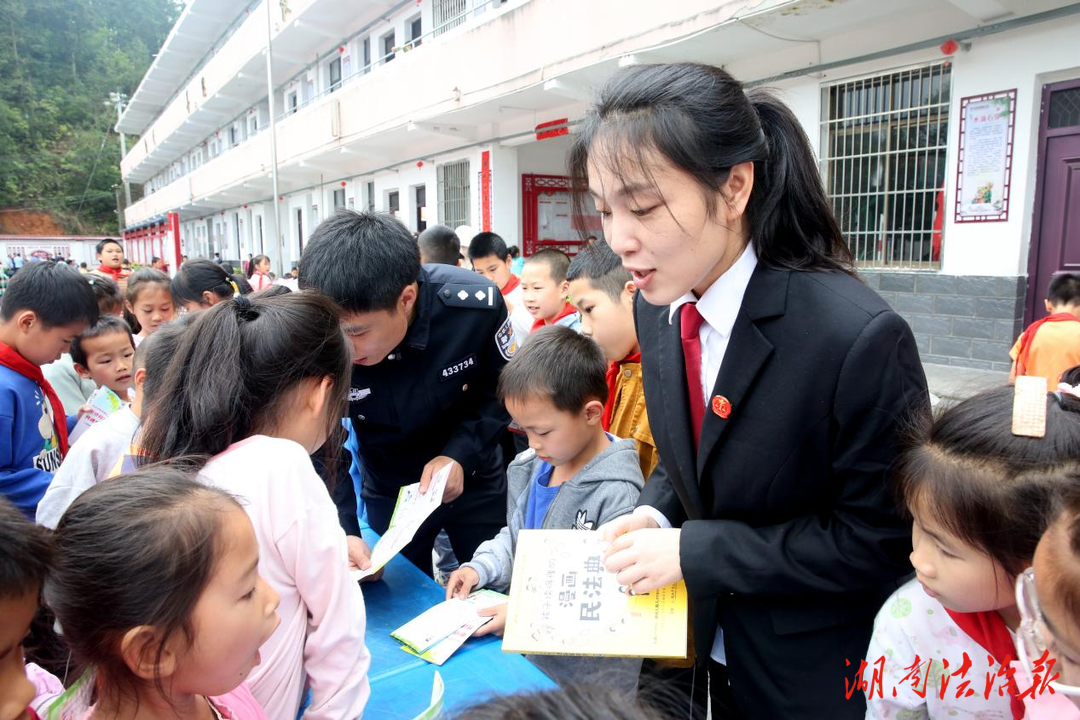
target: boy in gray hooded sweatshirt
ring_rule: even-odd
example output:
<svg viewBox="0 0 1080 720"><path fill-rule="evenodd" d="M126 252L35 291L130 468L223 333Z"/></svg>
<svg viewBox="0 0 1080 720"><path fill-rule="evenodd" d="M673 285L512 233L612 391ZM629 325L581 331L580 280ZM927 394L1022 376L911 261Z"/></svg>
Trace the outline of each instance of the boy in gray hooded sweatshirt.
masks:
<svg viewBox="0 0 1080 720"><path fill-rule="evenodd" d="M509 588L518 533L522 529L576 529L590 531L615 518L632 512L644 483L634 440L613 437L602 429L601 420L607 395L606 362L602 351L592 340L562 326L549 326L536 331L501 372L498 393L514 420L527 434L530 448L516 457L508 469L507 524L497 536L479 546L472 559L452 574L447 582L447 598L467 596L474 589L485 587L504 591ZM569 656L529 656L530 660L558 682L594 682L635 692L641 660ZM479 629L475 635L501 634L505 624L506 605L489 609L496 618Z"/></svg>

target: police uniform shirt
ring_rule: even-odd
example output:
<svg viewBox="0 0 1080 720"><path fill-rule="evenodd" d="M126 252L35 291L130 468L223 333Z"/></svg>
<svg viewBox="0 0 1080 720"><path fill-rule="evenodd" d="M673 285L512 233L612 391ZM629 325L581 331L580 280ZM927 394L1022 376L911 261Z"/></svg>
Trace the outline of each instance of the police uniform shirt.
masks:
<svg viewBox="0 0 1080 720"><path fill-rule="evenodd" d="M350 413L359 441L364 477L363 496L396 497L399 487L419 481L425 465L438 455L449 456L463 466L466 490L480 490L480 483L490 483L494 492L502 491L505 481L497 440L511 419L495 393L500 372L515 350L515 337L498 287L474 273L450 265L423 265L419 275L415 317L400 345L381 362L372 366L354 365L349 399Z"/></svg>

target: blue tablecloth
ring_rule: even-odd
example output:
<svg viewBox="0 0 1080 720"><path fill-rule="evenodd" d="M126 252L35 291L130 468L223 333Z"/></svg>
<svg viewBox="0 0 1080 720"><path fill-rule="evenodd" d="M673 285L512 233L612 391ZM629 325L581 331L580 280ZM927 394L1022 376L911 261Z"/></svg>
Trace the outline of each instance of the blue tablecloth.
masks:
<svg viewBox="0 0 1080 720"><path fill-rule="evenodd" d="M500 637L471 638L440 667L404 652L389 633L445 598L445 590L399 555L387 565L382 581L362 584L367 614L366 642L373 658L370 671L371 697L363 716L373 720L392 719L410 720L428 707L435 670L439 671L445 684L444 702L447 711L459 710L492 695L555 687L554 682L520 655L502 653Z"/></svg>

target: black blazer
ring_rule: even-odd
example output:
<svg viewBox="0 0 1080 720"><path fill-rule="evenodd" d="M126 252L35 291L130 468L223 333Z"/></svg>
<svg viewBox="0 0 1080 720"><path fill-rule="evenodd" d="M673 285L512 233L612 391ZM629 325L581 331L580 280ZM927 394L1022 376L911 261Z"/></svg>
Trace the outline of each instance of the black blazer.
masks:
<svg viewBox="0 0 1080 720"><path fill-rule="evenodd" d="M846 701L843 677L853 677L869 643L873 617L883 601L909 573L910 525L900 519L885 480L907 421L929 407L925 377L912 333L904 320L859 280L839 272L799 272L771 269L759 264L749 282L703 422L699 450L695 455L690 429L684 360L679 337L679 313L669 322L669 307L651 305L638 294L635 310L648 412L660 459L638 502L656 507L681 530L681 567L694 607L694 638L698 656L708 656L717 622L722 623L732 688L742 711L749 717L860 717L864 711L857 692ZM712 410L712 397L725 396L733 408L726 421Z"/></svg>

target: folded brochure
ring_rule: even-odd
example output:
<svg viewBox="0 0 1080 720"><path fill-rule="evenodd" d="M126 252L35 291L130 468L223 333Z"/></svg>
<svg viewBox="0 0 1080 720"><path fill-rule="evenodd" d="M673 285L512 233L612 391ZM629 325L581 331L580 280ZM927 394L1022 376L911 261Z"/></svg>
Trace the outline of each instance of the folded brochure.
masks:
<svg viewBox="0 0 1080 720"><path fill-rule="evenodd" d="M442 503L443 494L451 467L450 463L432 475L426 494L420 494L419 490L420 482L401 487L388 529L380 538L372 550L370 567L366 570L351 570L351 575L354 580L359 580L375 573L383 567L410 542L421 525Z"/></svg>
<svg viewBox="0 0 1080 720"><path fill-rule="evenodd" d="M504 652L609 656L686 658L688 606L686 586L682 581L645 593L633 595L616 581L616 575L603 568L604 542L600 533L580 530L521 530L517 541L503 647Z"/></svg>
<svg viewBox="0 0 1080 720"><path fill-rule="evenodd" d="M69 442L73 443L91 426L106 419L112 414L122 408L125 404L119 396L106 386L102 386L93 393L85 404L89 408L79 419L72 431L69 438Z"/></svg>
<svg viewBox="0 0 1080 720"><path fill-rule="evenodd" d="M449 600L433 607L414 620L391 633L393 637L404 643L401 649L436 665L442 665L479 628L491 621L493 617L476 614L480 609L506 603L508 599L505 594L484 589L472 593L463 600ZM425 638L443 634L456 620L452 619L448 622L442 621L439 607L454 603L466 621L423 649L418 648L431 642ZM425 618L418 627L415 623ZM467 612L462 605L469 607Z"/></svg>

